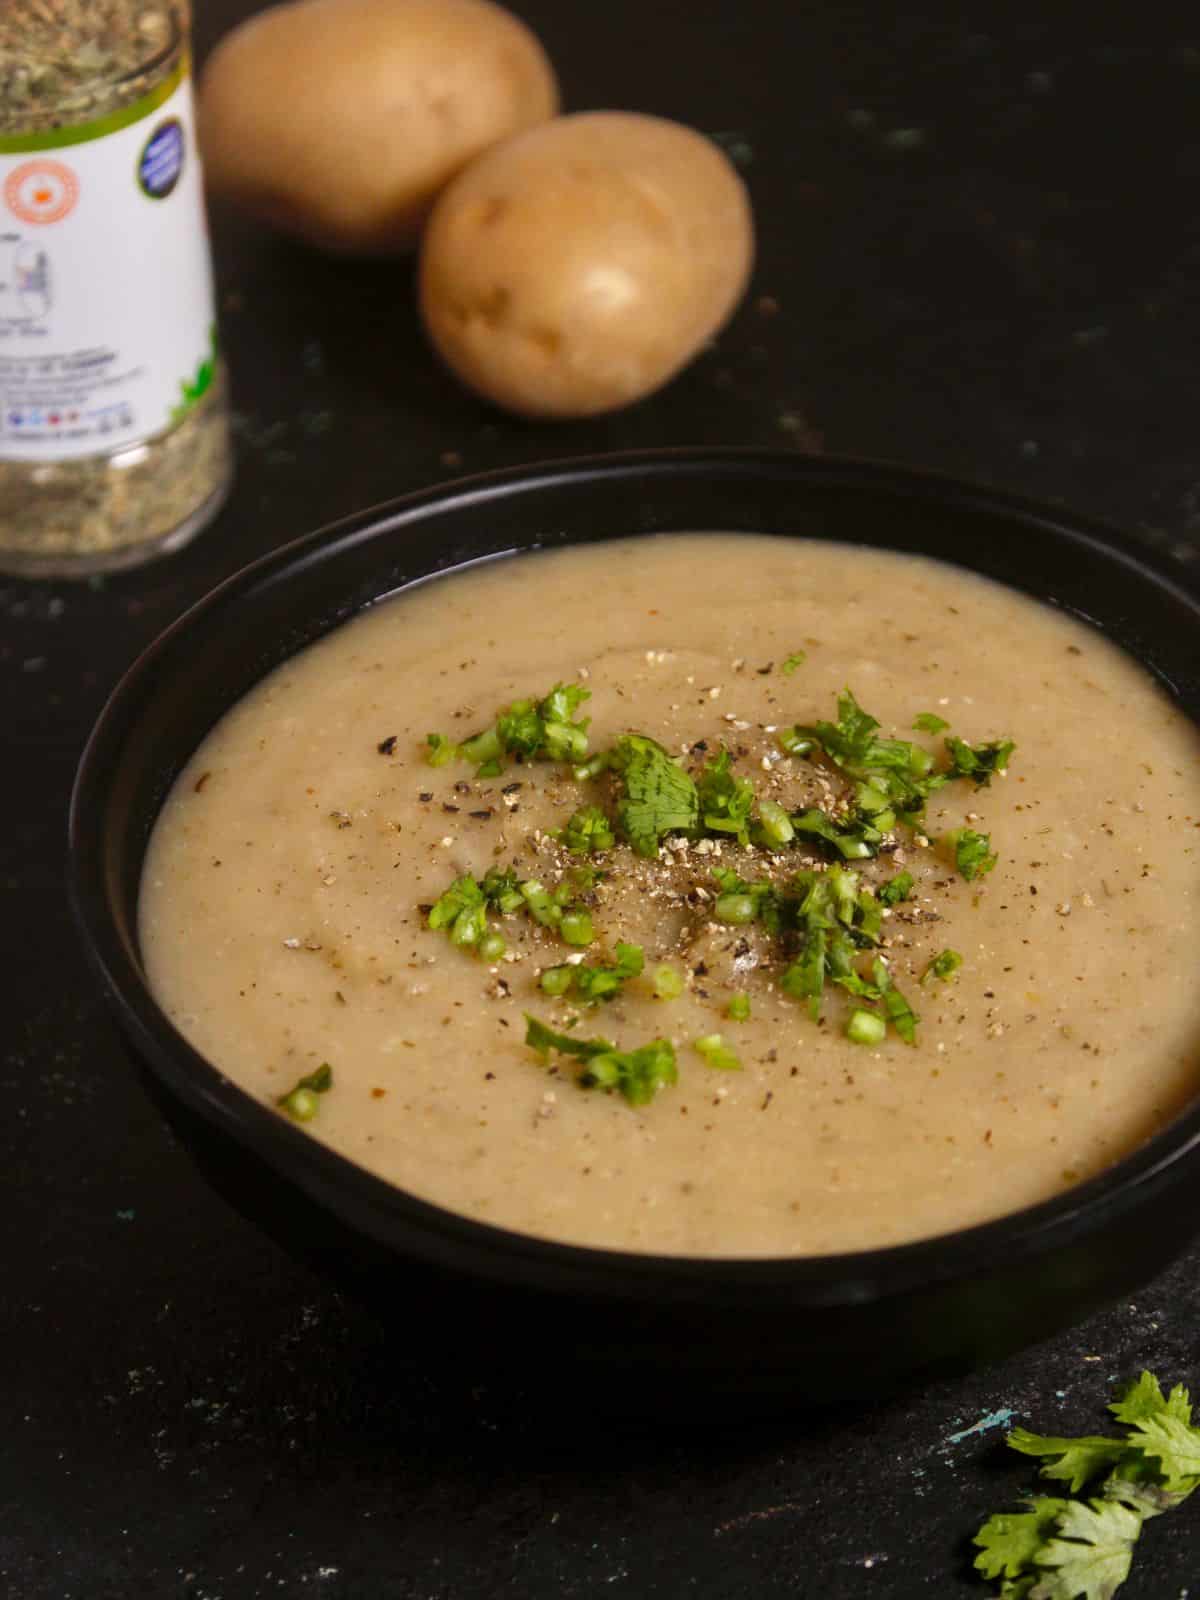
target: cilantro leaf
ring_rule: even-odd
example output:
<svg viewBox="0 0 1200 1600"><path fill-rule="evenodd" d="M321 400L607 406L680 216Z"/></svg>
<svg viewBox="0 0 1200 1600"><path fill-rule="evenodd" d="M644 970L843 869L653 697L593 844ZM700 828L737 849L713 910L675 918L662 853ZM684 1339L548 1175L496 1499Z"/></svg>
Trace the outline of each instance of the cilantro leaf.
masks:
<svg viewBox="0 0 1200 1600"><path fill-rule="evenodd" d="M525 761L537 759L579 762L588 754L587 719L573 720L577 710L591 695L582 685L559 683L543 699L526 698L514 702L500 713L495 723L457 745L443 735L434 733L427 735L429 765L442 766L455 757L477 763L477 776L497 776L503 769L503 757L508 754Z"/></svg>
<svg viewBox="0 0 1200 1600"><path fill-rule="evenodd" d="M1019 1577L1028 1570L1055 1529L1058 1518L1069 1502L1061 1498L1035 1497L1026 1502L1030 1509L1019 1513L998 1513L989 1518L980 1528L973 1541L982 1550L973 1563L976 1569L989 1579Z"/></svg>
<svg viewBox="0 0 1200 1600"><path fill-rule="evenodd" d="M965 880L972 881L978 876L991 872L997 864L998 856L991 852L991 836L968 828L962 828L947 835L946 841L953 851L957 870Z"/></svg>
<svg viewBox="0 0 1200 1600"><path fill-rule="evenodd" d="M831 846L845 859L863 859L875 856L884 837L883 833L863 817L843 822L835 820L822 810L814 808L792 817L792 825L797 832L815 836Z"/></svg>
<svg viewBox="0 0 1200 1600"><path fill-rule="evenodd" d="M951 736L944 741L951 763L948 778L971 778L977 787L987 787L995 773L1006 769L1015 748L1014 742L1010 740L994 741L973 747L958 737Z"/></svg>
<svg viewBox="0 0 1200 1600"><path fill-rule="evenodd" d="M780 671L785 675L790 675L798 669L807 659L807 654L803 649L790 653L781 664Z"/></svg>
<svg viewBox="0 0 1200 1600"><path fill-rule="evenodd" d="M946 948L933 957L918 980L922 985L932 977L947 982L963 964L963 956L951 948Z"/></svg>
<svg viewBox="0 0 1200 1600"><path fill-rule="evenodd" d="M947 775L932 773L933 757L921 747L909 741L875 737L880 723L860 706L848 688L838 698L838 722L821 721L810 725L797 725L780 736L781 746L791 754L807 754L814 745L819 746L830 760L850 777L860 780L858 800L860 809L872 814L893 808L910 819L920 813L928 796L947 782Z"/></svg>
<svg viewBox="0 0 1200 1600"><path fill-rule="evenodd" d="M1101 1436L1088 1436L1073 1438L1037 1435L1018 1426L1006 1436L1009 1447L1023 1454L1043 1459L1039 1474L1046 1479L1065 1481L1072 1492L1076 1492L1100 1473L1113 1467L1128 1454L1128 1445L1124 1439Z"/></svg>
<svg viewBox="0 0 1200 1600"><path fill-rule="evenodd" d="M629 734L618 740L611 753L611 764L621 777L625 793L616 806L619 828L638 854L647 857L656 856L661 838L670 832L695 830L699 820L699 801L696 785L688 774L678 767L664 748L647 735Z"/></svg>
<svg viewBox="0 0 1200 1600"><path fill-rule="evenodd" d="M947 720L932 712L922 712L915 717L912 726L915 731L921 731L935 735L950 726Z"/></svg>
<svg viewBox="0 0 1200 1600"><path fill-rule="evenodd" d="M1130 1434L1130 1442L1138 1447L1145 1457L1158 1462L1163 1486L1167 1494L1188 1494L1200 1483L1200 1430L1183 1421L1180 1417L1164 1413L1158 1416L1144 1416L1134 1424Z"/></svg>
<svg viewBox="0 0 1200 1600"><path fill-rule="evenodd" d="M1142 1529L1143 1519L1137 1512L1113 1500L1095 1499L1089 1502L1069 1501L1057 1518L1057 1536L1046 1541L1036 1556L1036 1569L1041 1575L1029 1592L1031 1600L1109 1600L1129 1575L1134 1547Z"/></svg>
<svg viewBox="0 0 1200 1600"><path fill-rule="evenodd" d="M1175 1417L1186 1424L1191 1422L1192 1411L1188 1391L1183 1385L1176 1385L1164 1399L1158 1379L1148 1371L1143 1370L1136 1382L1129 1386L1117 1400L1111 1403L1108 1409L1119 1422L1132 1425L1145 1419L1165 1415Z"/></svg>
<svg viewBox="0 0 1200 1600"><path fill-rule="evenodd" d="M553 1050L581 1060L585 1065L577 1081L582 1088L617 1089L632 1106L648 1104L661 1089L678 1081L674 1050L669 1040L658 1038L632 1051L622 1052L606 1039L582 1040L550 1029L533 1016L526 1014L526 1044L545 1057Z"/></svg>
<svg viewBox="0 0 1200 1600"><path fill-rule="evenodd" d="M914 884L913 875L907 871L901 871L877 890L877 897L882 904L889 907L908 899L911 895Z"/></svg>
<svg viewBox="0 0 1200 1600"><path fill-rule="evenodd" d="M719 754L705 764L696 783L699 815L705 829L714 832L733 834L743 846L749 842L749 818L755 802L755 792L751 780L732 773L732 756L723 745Z"/></svg>

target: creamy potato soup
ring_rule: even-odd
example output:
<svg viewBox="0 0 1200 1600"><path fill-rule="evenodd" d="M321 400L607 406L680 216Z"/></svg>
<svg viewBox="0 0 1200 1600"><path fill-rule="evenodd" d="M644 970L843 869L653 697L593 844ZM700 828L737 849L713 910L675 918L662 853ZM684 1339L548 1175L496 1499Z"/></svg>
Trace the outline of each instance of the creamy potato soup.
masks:
<svg viewBox="0 0 1200 1600"><path fill-rule="evenodd" d="M452 1211L537 1236L623 1250L702 1256L805 1255L879 1247L961 1228L1059 1194L1140 1145L1197 1094L1200 738L1144 671L1090 628L964 571L874 550L742 535L650 538L506 559L379 604L273 672L219 723L179 778L157 825L143 876L140 937L155 993L182 1033L246 1091L372 1172Z"/></svg>

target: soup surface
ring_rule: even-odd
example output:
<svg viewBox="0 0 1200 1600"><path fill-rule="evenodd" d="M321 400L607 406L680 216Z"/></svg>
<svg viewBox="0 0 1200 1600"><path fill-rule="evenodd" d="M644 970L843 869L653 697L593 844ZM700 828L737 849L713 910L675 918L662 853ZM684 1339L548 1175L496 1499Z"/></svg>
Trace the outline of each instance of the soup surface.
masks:
<svg viewBox="0 0 1200 1600"><path fill-rule="evenodd" d="M371 609L272 673L220 722L178 780L153 834L142 887L141 936L154 990L179 1029L226 1074L271 1106L327 1062L332 1086L296 1100L313 1135L408 1191L470 1216L542 1237L634 1251L717 1256L807 1255L888 1245L977 1223L1060 1193L1136 1147L1195 1096L1200 1072L1198 987L1200 738L1142 670L1089 627L955 568L874 550L744 536L662 537L517 557L431 583ZM837 842L806 832L784 846L740 842L718 826L665 835L657 855L639 856L622 838L598 855L571 854L556 835L580 805L614 812L630 776L577 780L569 762L507 758L491 776L459 757L430 766L428 732L459 742L562 681L586 686L591 753L632 732L656 739L695 777L727 746L738 773L793 817L822 811L847 838L846 798L860 793L822 744L785 755L779 736L793 725L835 720L847 685L887 736L911 742L947 766L944 737L1015 742L1015 752L986 786L958 776L930 794L923 819L886 828L878 854L844 862ZM796 923L795 874L830 875L861 896L910 874L911 896L877 910L880 943L854 930L858 995L831 981L811 1008L790 966L812 957L813 922ZM487 909L490 961L427 923L451 882L507 868L569 903L577 945L521 907ZM586 1061L526 1046L526 1012L571 1040L604 1038L626 1052L660 1038L674 1046L678 1078L636 1106L613 1088L581 1086ZM752 917L732 924L714 870L793 894L784 932ZM640 946L644 968L594 1005L545 969L614 964L617 940ZM969 881L959 870L962 827L989 840ZM963 958L948 978L928 969L946 949Z"/></svg>

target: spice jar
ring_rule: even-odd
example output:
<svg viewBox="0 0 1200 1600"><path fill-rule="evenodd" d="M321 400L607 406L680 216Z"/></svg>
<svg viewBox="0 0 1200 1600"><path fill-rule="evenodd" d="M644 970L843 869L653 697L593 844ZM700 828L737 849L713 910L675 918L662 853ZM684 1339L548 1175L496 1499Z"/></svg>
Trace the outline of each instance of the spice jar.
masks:
<svg viewBox="0 0 1200 1600"><path fill-rule="evenodd" d="M39 575L90 573L130 565L183 544L213 517L229 488L232 458L189 75L190 12L183 0L7 0L0 8L0 570Z"/></svg>

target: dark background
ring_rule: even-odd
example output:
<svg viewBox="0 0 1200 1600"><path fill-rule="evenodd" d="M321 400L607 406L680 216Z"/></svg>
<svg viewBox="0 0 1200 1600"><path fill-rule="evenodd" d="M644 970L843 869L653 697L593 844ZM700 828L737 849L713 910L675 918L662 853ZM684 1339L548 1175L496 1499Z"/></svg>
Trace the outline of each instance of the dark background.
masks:
<svg viewBox="0 0 1200 1600"><path fill-rule="evenodd" d="M0 792L0 880L6 888L0 1086L0 1593L35 1600L301 1595L346 1600L560 1597L971 1596L968 1535L1032 1483L1026 1464L998 1445L1008 1416L1049 1432L1097 1432L1112 1382L1148 1364L1172 1381L1197 1377L1200 1253L1079 1330L977 1376L881 1402L869 1374L830 1417L719 1433L572 1429L572 1389L551 1351L530 1340L530 1385L563 1420L556 1428L502 1394L421 1376L375 1325L253 1231L206 1190L136 1087L79 951L63 891L63 820L75 759L104 697L137 650L214 582L254 556L330 518L457 473L613 447L740 442L889 458L997 484L1112 518L1187 563L1200 557L1200 458L1195 377L1200 318L1200 31L1160 9L1057 6L967 5L951 22L878 4L631 0L586 5L536 0L516 8L536 26L560 70L568 108L626 107L673 115L718 136L742 166L756 209L761 253L751 292L730 329L672 388L627 414L585 423L530 427L486 410L435 368L416 326L408 265L327 263L219 213L213 230L239 437L239 483L222 518L184 554L101 584L0 582L0 672L5 754ZM1200 1506L1149 1525L1128 1600L1174 1600L1200 1588ZM214 0L200 6L200 53L251 4Z"/></svg>

